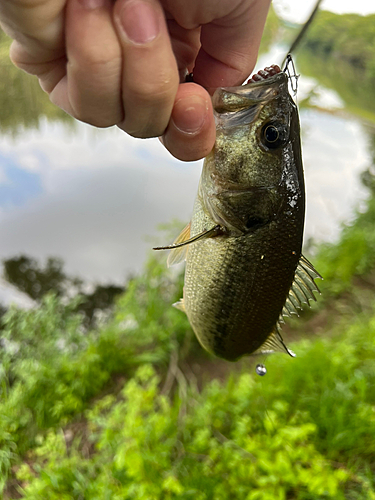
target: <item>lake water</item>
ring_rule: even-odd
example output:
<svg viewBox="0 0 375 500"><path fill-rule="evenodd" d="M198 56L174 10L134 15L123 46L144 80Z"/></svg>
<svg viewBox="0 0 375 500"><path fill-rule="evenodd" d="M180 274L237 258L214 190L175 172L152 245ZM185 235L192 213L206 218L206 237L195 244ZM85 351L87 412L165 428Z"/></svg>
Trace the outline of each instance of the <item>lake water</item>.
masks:
<svg viewBox="0 0 375 500"><path fill-rule="evenodd" d="M43 260L48 256L59 256L65 261L67 273L92 281L121 283L130 275L140 271L154 243L170 243L162 238L157 226L177 218L186 224L190 217L203 162L183 163L171 157L157 140L136 140L115 128L103 130L54 116L50 108L44 113L45 99L36 88L30 93L28 84L23 85L15 96L14 85L4 87L9 94L0 100L0 259L23 253ZM341 224L351 220L368 193L360 183L360 174L372 164L372 152L370 146L375 131L355 116L345 113L345 103L335 90L302 73L299 82L298 101L302 102L308 95L313 108L303 108L300 113L307 198L305 241L336 241ZM278 61L276 48L259 60L258 68ZM21 109L13 103L22 102ZM7 69L14 75L8 64Z"/></svg>

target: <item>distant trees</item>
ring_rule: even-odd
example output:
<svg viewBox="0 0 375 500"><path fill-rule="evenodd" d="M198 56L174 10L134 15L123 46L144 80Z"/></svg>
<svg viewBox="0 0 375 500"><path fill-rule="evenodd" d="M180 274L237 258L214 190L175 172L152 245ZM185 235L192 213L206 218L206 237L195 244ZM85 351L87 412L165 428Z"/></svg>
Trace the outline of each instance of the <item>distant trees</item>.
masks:
<svg viewBox="0 0 375 500"><path fill-rule="evenodd" d="M63 293L68 278L63 271L63 260L53 257L48 258L47 262L44 268L40 266L36 260L25 255L24 255L3 260L4 270L4 276L7 281L14 285L20 290L26 293L34 300L39 300L48 292L52 290L59 296Z"/></svg>
<svg viewBox="0 0 375 500"><path fill-rule="evenodd" d="M77 294L81 296L81 301L76 307L76 312L81 312L84 316L84 323L89 327L95 323L95 316L97 311L106 311L112 306L117 296L125 291L125 287L111 284L107 285L100 284L96 286L93 292L89 293L84 293L82 287L84 282L80 279L67 276L63 269L64 264L61 258L49 257L44 266L40 265L36 259L26 255L22 255L3 260L4 272L4 276L7 281L12 284L35 300L40 301L48 293L52 291L58 296Z"/></svg>

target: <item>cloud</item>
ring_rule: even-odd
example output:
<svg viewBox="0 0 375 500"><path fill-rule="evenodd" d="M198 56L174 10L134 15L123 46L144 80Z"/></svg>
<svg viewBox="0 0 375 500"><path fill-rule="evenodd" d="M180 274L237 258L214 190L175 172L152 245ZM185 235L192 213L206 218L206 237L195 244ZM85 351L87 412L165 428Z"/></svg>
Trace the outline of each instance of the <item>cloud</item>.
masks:
<svg viewBox="0 0 375 500"><path fill-rule="evenodd" d="M157 235L156 226L175 217L187 222L190 218L202 163L185 164L171 158L158 141L136 141L114 130L90 133L90 127L80 124L73 137L61 125L42 130L42 135L27 134L16 141L1 141L15 165L24 165L23 160L27 159L24 174L30 175L30 164L33 176L37 175L43 189L38 198L30 199L28 203L14 209L0 220L0 231L2 235L0 258L24 252L41 259L50 255L61 256L66 262L68 271L73 274L100 281L122 281L128 274L140 269L152 244L145 241L146 235Z"/></svg>

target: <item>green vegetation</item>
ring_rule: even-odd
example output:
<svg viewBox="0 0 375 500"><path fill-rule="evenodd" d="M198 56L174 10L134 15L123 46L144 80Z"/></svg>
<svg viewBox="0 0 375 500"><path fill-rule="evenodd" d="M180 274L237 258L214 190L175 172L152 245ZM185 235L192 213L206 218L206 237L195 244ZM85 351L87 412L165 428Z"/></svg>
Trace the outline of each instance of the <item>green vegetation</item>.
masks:
<svg viewBox="0 0 375 500"><path fill-rule="evenodd" d="M373 192L366 202L364 210L357 211L355 219L353 223L345 224L342 229L340 241L336 244L323 244L319 247L317 257L313 260L317 268L325 279L321 286L325 295L329 294L334 296L338 296L345 292L352 291L360 277L362 285L366 284L370 287L373 279L373 271L375 267L375 180L374 176L370 171L366 171L362 176L364 181ZM353 283L353 277L358 279Z"/></svg>
<svg viewBox="0 0 375 500"><path fill-rule="evenodd" d="M360 72L360 74L370 81L375 82L375 14L364 16L353 14L338 15L327 11L320 11L317 15L308 32L305 41L305 46L311 50L323 56L329 56L346 61L352 66Z"/></svg>
<svg viewBox="0 0 375 500"><path fill-rule="evenodd" d="M86 331L74 302L64 306L56 296L47 295L37 310L25 312L10 310L3 319L0 383L0 480L4 499L179 499L200 498L262 500L375 499L375 412L375 302L372 294L366 298L366 307L347 298L363 292L355 280L368 279L374 266L375 246L375 198L373 193L364 212L359 213L354 223L344 228L339 244L322 246L314 262L325 275L323 310L331 307L333 296L337 310L345 303L345 315L336 314L334 328L321 328L319 337L299 340L291 347L299 354L295 360L281 354L267 358L268 373L264 379L255 375L253 361L247 360L234 364L212 359L202 350L193 336L185 316L170 306L181 295L182 277L167 273L164 260L150 259L143 275L132 280L126 292L118 301L112 318L96 330ZM308 325L308 318L296 321L299 338ZM372 187L372 177L368 172L366 183ZM220 380L215 377L215 370L222 374Z"/></svg>

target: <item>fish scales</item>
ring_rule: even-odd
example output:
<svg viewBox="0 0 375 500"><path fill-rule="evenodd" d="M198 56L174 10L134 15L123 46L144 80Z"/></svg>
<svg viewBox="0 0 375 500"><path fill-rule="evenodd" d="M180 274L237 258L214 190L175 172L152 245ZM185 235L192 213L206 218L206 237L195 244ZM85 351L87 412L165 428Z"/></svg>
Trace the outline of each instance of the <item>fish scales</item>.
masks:
<svg viewBox="0 0 375 500"><path fill-rule="evenodd" d="M299 308L302 301L294 296L314 296L312 291L317 289L313 279L319 276L311 265L301 254L304 222L305 198L298 111L289 93L287 75L274 66L263 70L261 75L242 87L218 89L212 97L217 129L215 147L204 163L189 231L185 229L171 253L170 259L177 261L186 256L185 281L183 299L177 306L185 311L193 329L202 346L210 352L227 360L234 361L245 355L277 349L288 351L279 334L278 326L290 293ZM297 268L302 265L310 270L304 286L296 291L295 277ZM185 254L180 249L184 244L187 250Z"/></svg>
<svg viewBox="0 0 375 500"><path fill-rule="evenodd" d="M287 164L284 169L285 179L280 188L281 199L285 202L279 207L279 215L275 220L253 232L238 236L225 236L206 239L189 246L186 261L184 299L187 316L202 346L210 352L229 360L235 360L260 348L273 330L282 310L292 283L301 250L303 221L301 217L301 207L304 203L303 188L297 176L295 180L299 205L294 205L294 210L290 211L287 181L290 185L290 172L294 167ZM200 193L195 205L191 228L191 234L200 233L212 224L209 216L205 216Z"/></svg>

